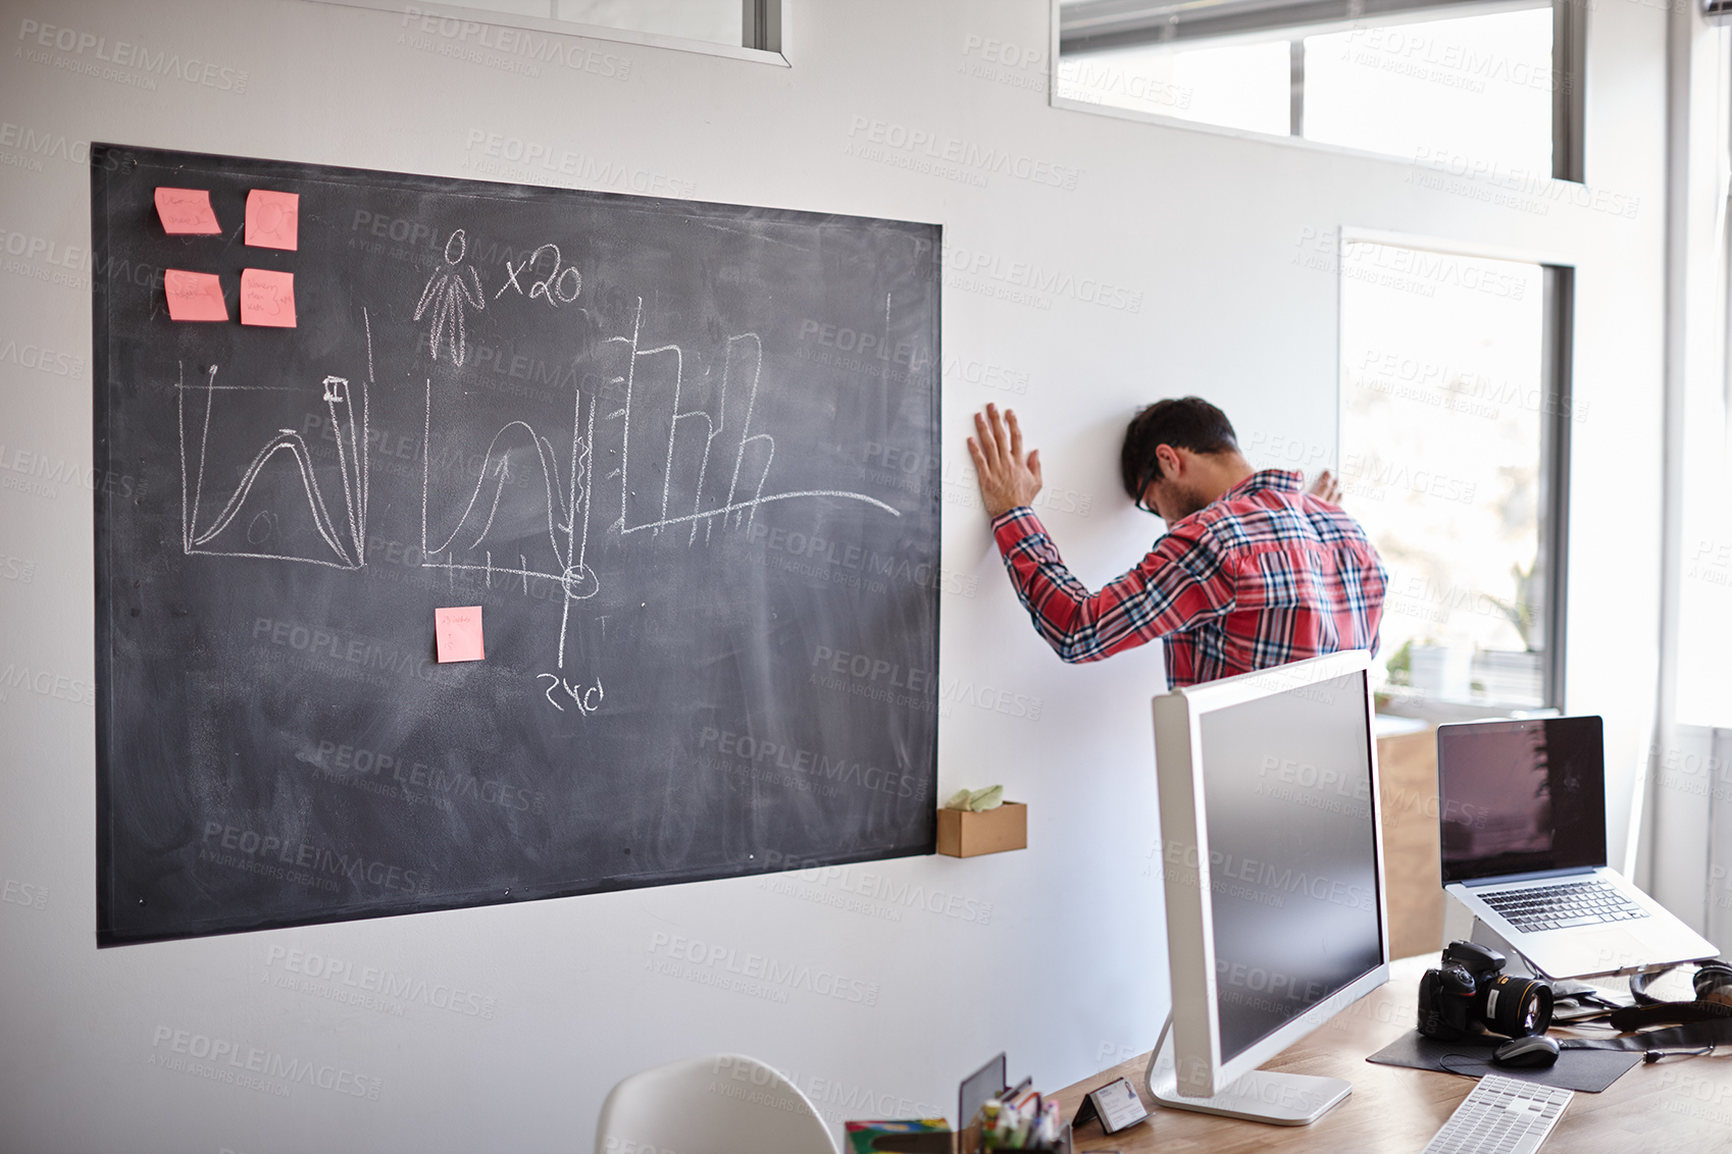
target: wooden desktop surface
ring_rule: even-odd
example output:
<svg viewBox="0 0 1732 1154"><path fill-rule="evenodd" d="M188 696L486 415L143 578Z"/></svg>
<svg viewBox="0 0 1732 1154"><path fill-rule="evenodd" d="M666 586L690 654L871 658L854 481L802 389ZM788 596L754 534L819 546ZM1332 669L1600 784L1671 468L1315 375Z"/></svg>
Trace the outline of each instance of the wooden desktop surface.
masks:
<svg viewBox="0 0 1732 1154"><path fill-rule="evenodd" d="M1367 1062L1365 1058L1414 1028L1418 977L1438 959L1431 954L1394 962L1391 981L1264 1065L1265 1069L1341 1077L1353 1083L1350 1096L1310 1126L1285 1127L1158 1107L1149 1096L1145 1078L1147 1053L1058 1092L1065 1118L1073 1117L1085 1093L1116 1077L1127 1077L1151 1112L1147 1121L1109 1136L1096 1121L1075 1130L1075 1151L1120 1150L1126 1154L1198 1152L1221 1154L1266 1150L1367 1154L1420 1151L1476 1083L1472 1078ZM1714 1055L1668 1059L1631 1069L1601 1094L1577 1092L1540 1154L1626 1154L1649 1151L1707 1152L1732 1149L1732 1051Z"/></svg>

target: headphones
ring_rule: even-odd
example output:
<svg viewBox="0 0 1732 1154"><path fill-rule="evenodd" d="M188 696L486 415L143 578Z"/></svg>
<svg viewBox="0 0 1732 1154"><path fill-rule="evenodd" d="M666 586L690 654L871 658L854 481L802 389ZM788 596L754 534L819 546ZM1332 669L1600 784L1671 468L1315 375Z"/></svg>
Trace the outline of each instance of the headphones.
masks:
<svg viewBox="0 0 1732 1154"><path fill-rule="evenodd" d="M1688 1002L1663 1002L1647 994L1647 987L1653 979L1669 971L1663 970L1653 974L1643 973L1630 976L1630 991L1637 1005L1615 1011L1607 1021L1620 1032L1628 1032L1651 1026L1732 1020L1732 965L1715 959L1701 964L1691 980L1696 1000Z"/></svg>

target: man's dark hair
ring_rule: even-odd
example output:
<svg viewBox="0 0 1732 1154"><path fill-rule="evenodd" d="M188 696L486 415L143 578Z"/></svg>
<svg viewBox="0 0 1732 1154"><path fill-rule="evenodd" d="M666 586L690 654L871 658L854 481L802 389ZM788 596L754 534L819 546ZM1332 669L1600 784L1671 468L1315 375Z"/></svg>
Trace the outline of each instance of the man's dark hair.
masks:
<svg viewBox="0 0 1732 1154"><path fill-rule="evenodd" d="M1121 454L1121 477L1127 493L1133 501L1139 501L1147 485L1160 479L1160 469L1155 449L1162 444L1208 454L1239 451L1235 431L1226 416L1219 408L1196 396L1160 400L1141 409L1128 425Z"/></svg>

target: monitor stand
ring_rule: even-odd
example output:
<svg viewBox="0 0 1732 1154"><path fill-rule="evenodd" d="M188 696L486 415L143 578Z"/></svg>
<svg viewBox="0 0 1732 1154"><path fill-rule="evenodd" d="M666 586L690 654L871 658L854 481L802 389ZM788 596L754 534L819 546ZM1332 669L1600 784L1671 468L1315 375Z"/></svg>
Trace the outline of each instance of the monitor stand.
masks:
<svg viewBox="0 0 1732 1154"><path fill-rule="evenodd" d="M1208 1097L1191 1097L1180 1094L1177 1089L1176 1060L1170 1045L1172 1018L1169 1014L1147 1068L1146 1077L1152 1098L1162 1106L1274 1124L1294 1126L1310 1124L1351 1094L1351 1082L1338 1078L1254 1070Z"/></svg>

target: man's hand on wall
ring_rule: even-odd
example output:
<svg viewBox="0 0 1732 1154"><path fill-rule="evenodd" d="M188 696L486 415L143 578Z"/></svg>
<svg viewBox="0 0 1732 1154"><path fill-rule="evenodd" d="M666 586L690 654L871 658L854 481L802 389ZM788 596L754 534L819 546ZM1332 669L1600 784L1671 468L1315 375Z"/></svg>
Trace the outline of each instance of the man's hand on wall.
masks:
<svg viewBox="0 0 1732 1154"><path fill-rule="evenodd" d="M1014 412L1007 409L1002 417L994 404L990 404L974 416L976 434L968 439L968 448L976 469L983 503L990 519L1014 508L1031 504L1043 485L1038 449L1024 456L1021 430Z"/></svg>
<svg viewBox="0 0 1732 1154"><path fill-rule="evenodd" d="M1342 489L1338 479L1330 470L1325 469L1312 483L1306 492L1311 495L1329 503L1339 505L1342 493Z"/></svg>

